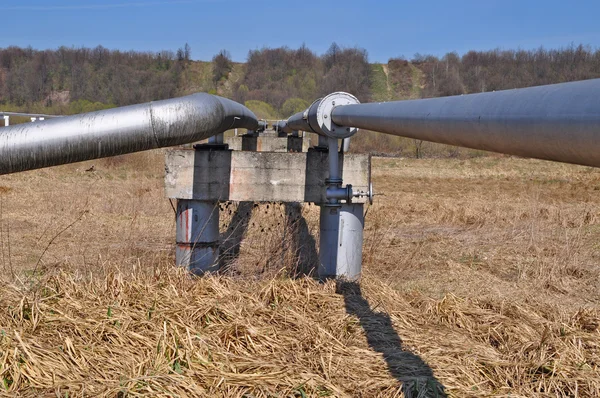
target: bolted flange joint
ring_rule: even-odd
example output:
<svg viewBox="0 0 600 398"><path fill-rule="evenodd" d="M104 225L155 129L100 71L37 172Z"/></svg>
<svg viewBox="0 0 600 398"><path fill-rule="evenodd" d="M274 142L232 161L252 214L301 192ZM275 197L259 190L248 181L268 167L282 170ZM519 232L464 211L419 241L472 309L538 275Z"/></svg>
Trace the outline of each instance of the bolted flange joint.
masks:
<svg viewBox="0 0 600 398"><path fill-rule="evenodd" d="M355 134L359 129L352 127L340 126L333 122L332 117L332 112L335 107L361 103L356 97L348 93L342 92L334 92L321 99L314 102L307 110L304 115L313 130L330 138L341 139L347 138Z"/></svg>

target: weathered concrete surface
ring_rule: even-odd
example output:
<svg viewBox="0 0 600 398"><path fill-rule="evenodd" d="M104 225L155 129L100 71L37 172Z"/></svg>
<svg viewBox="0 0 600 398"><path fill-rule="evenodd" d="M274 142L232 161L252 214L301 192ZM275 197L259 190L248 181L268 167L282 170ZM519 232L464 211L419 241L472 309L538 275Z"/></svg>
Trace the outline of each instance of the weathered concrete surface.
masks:
<svg viewBox="0 0 600 398"><path fill-rule="evenodd" d="M224 138L224 142L229 145L229 149L238 151L242 150L242 143L243 139L242 136L232 136L230 137L226 137Z"/></svg>
<svg viewBox="0 0 600 398"><path fill-rule="evenodd" d="M287 137L265 136L244 136L243 139L242 150L247 151L270 152L288 152L288 142Z"/></svg>
<svg viewBox="0 0 600 398"><path fill-rule="evenodd" d="M167 152L166 159L165 189L167 197L179 199L190 199L208 201L223 201L308 202L325 203L325 180L328 176L328 157L327 153L313 151L304 153L281 153L261 152L172 150ZM339 154L344 184L352 184L354 189L367 191L370 179L370 159L369 155L353 154ZM365 203L367 198L358 198L352 201L358 203Z"/></svg>

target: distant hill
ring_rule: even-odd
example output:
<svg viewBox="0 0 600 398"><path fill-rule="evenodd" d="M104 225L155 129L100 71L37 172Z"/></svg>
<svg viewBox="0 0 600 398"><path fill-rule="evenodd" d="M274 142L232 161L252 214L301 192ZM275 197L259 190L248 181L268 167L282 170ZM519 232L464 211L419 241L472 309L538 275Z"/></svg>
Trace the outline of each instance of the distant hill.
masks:
<svg viewBox="0 0 600 398"><path fill-rule="evenodd" d="M250 51L246 63L233 63L227 51L222 51L209 62L191 61L189 45L177 51L144 52L109 50L100 46L92 49L62 47L56 50L37 51L31 48L12 47L0 49L0 109L8 111L13 110L44 113L71 114L168 98L198 92L207 92L231 98L250 107L259 117L269 119L283 118L304 109L315 99L334 91L348 91L363 101L382 101L436 97L524 87L600 77L600 51L580 45L560 49L471 51L462 56L451 52L442 57L416 54L412 59L390 59L387 64L369 63L366 50L358 48L341 48L334 43L325 54L319 56L304 46L294 50L286 47Z"/></svg>
<svg viewBox="0 0 600 398"><path fill-rule="evenodd" d="M580 45L556 50L515 51L511 50L471 51L461 57L455 53L450 53L441 58L416 54L411 60L391 59L385 64L369 64L366 51L358 48L341 48L333 44L325 54L318 56L306 47L293 50L285 47L250 51L247 63L233 63L225 50L210 62L189 60L189 48L177 52L163 51L157 53L112 51L99 46L93 49L62 47L56 50L39 51L29 48L8 47L0 50L0 104L21 107L60 107L76 100L118 106L159 99L201 91L214 93L244 102L248 100L260 101L269 105L278 117L286 117L285 112L292 110L291 99L297 107L311 102L317 97L336 90L350 91L364 101L382 101L473 93L600 77L600 52Z"/></svg>

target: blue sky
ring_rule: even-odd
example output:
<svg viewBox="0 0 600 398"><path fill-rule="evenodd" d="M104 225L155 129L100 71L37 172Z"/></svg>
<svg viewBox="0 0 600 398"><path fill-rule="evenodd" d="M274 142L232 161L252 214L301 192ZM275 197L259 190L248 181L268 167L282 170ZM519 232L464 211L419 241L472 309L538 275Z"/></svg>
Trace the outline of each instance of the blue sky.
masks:
<svg viewBox="0 0 600 398"><path fill-rule="evenodd" d="M0 47L30 45L37 49L56 48L62 45L94 47L100 45L113 49L157 51L163 49L175 50L187 43L191 45L193 59L209 60L221 49L228 49L235 61L244 61L249 50L270 47L288 46L295 49L304 43L318 54L324 53L333 41L344 47L358 46L367 49L371 61L380 63L401 55L411 58L415 53L441 55L454 50L461 54L471 49L557 48L580 43L600 48L600 1L456 0L452 1L330 0L275 1L271 0L43 0L0 0Z"/></svg>

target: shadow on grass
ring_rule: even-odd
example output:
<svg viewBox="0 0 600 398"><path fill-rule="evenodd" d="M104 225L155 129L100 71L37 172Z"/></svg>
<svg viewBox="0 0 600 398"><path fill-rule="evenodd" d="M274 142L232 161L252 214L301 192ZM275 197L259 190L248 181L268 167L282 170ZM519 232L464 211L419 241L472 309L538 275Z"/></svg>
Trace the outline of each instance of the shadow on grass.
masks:
<svg viewBox="0 0 600 398"><path fill-rule="evenodd" d="M227 270L232 263L239 257L241 244L243 238L247 230L251 218L254 205L254 202L239 202L230 222L229 226L226 232L221 234L220 239L221 243L219 260L221 270L223 271ZM228 207L232 204L229 203L224 206ZM222 211L227 209L221 209Z"/></svg>
<svg viewBox="0 0 600 398"><path fill-rule="evenodd" d="M382 354L386 362L391 375L402 383L402 390L406 398L437 397L446 397L445 388L435 377L431 368L418 355L403 349L403 342L393 327L390 317L386 313L373 311L368 302L362 295L360 286L357 282L337 281L336 292L343 295L347 314L357 317L366 335L368 344L373 350Z"/></svg>
<svg viewBox="0 0 600 398"><path fill-rule="evenodd" d="M308 275L314 276L317 270L315 266L319 260L316 241L308 226L306 220L302 215L302 205L299 203L285 203L285 207L287 228L292 234L292 240L290 249L294 252L294 259L295 269L291 272L294 277L300 277Z"/></svg>
<svg viewBox="0 0 600 398"><path fill-rule="evenodd" d="M290 276L295 277L301 277L307 275L313 275L317 272L315 266L318 262L317 243L302 213L302 205L298 203L285 203L285 234L281 244L282 252L292 252L291 261L287 265ZM239 202L237 206L227 203L222 205L220 211L228 211L233 215L226 231L220 235L220 254L219 258L220 272L235 272L233 265L239 257L241 245L250 223L254 209L259 204L252 202Z"/></svg>

